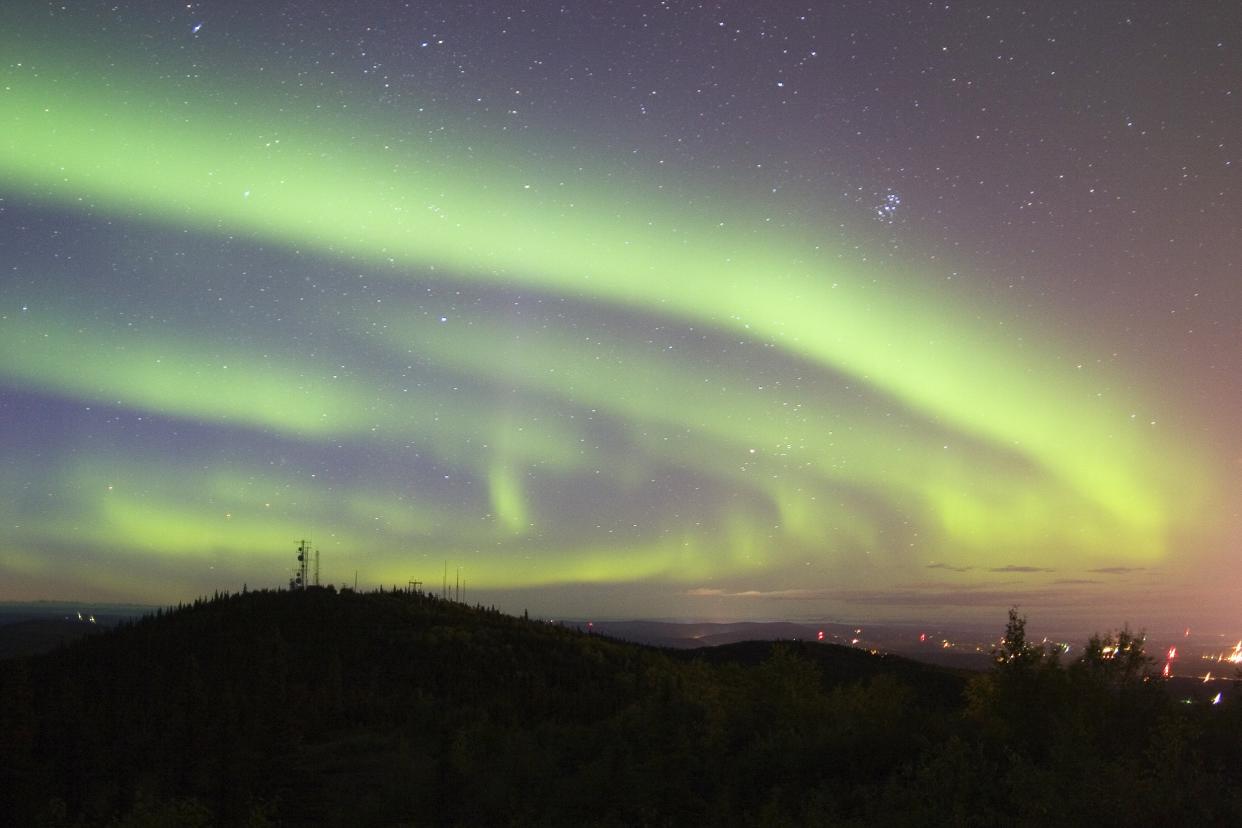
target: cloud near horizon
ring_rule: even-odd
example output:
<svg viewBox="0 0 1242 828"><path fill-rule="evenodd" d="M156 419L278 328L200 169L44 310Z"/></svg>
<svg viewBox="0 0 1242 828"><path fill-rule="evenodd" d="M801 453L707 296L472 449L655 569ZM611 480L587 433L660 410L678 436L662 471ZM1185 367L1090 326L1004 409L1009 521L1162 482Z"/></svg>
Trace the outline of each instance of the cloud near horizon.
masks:
<svg viewBox="0 0 1242 828"><path fill-rule="evenodd" d="M1081 593L1054 589L1016 590L1007 582L960 585L944 582L928 582L900 585L890 590L826 589L731 590L703 587L686 590L682 595L693 598L722 598L752 600L799 601L822 600L855 605L905 607L1008 607L1016 603L1073 604L1082 601ZM1096 583L1088 581L1070 581L1069 583Z"/></svg>
<svg viewBox="0 0 1242 828"><path fill-rule="evenodd" d="M987 571L995 573L1044 573L1056 571L1052 569L1040 567L1010 564L1002 567L991 568Z"/></svg>
<svg viewBox="0 0 1242 828"><path fill-rule="evenodd" d="M970 566L955 566L940 562L934 562L927 565L927 569L938 569L961 573L971 571L976 567Z"/></svg>
<svg viewBox="0 0 1242 828"><path fill-rule="evenodd" d="M830 590L798 589L772 590L755 590L731 591L715 588L694 588L683 593L689 597L709 597L782 600L807 600L830 597Z"/></svg>

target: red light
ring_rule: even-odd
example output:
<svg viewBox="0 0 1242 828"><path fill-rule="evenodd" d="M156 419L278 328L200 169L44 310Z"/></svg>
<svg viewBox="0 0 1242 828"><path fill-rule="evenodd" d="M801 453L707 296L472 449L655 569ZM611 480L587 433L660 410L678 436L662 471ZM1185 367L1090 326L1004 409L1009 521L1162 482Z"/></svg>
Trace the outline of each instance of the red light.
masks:
<svg viewBox="0 0 1242 828"><path fill-rule="evenodd" d="M926 634L924 633L920 633L919 637L919 641L921 642L925 642L926 640Z"/></svg>
<svg viewBox="0 0 1242 828"><path fill-rule="evenodd" d="M819 641L823 641L825 636L824 631L819 631L817 635L817 640Z"/></svg>

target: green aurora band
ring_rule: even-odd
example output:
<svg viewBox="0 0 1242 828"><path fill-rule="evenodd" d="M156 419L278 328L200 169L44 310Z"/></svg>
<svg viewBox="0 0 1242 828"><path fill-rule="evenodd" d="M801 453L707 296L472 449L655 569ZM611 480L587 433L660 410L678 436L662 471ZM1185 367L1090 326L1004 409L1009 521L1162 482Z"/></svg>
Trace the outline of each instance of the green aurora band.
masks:
<svg viewBox="0 0 1242 828"><path fill-rule="evenodd" d="M762 356L738 363L657 347L613 330L519 323L498 311L449 309L454 324L428 324L427 301L413 294L351 321L350 354L365 353L375 375L326 376L322 359L310 360L276 338L233 346L209 329L116 331L49 290L40 313L0 322L0 380L15 387L311 443L383 447L409 444L478 482L466 496L439 502L392 470L358 486L276 476L239 453L174 487L151 486L148 469L168 461L97 456L45 471L48 488L66 480L64 514L47 526L24 525L0 546L0 570L38 575L44 545L79 545L125 561L208 556L240 574L256 555L275 565L307 524L329 527L333 546L375 580L405 582L411 548L428 561L471 559L476 587L672 577L683 583L771 570L777 564L813 558L843 571L873 553L896 563L942 559L979 567L1037 560L1041 566L1158 561L1200 513L1209 482L1192 448L1150 426L1152 406L1124 395L1034 331L994 323L959 296L926 288L918 277L850 263L810 241L814 233L775 229L757 216L681 211L674 196L593 181L576 166L519 170L500 148L421 148L383 139L402 130L391 122L356 128L260 89L225 105L223 93L186 102L175 88L47 56L6 66L0 75L0 191L65 209L278 246L369 269L400 289L407 281L522 291L660 325L701 330L706 343L749 341ZM681 470L701 489L674 509L640 511L642 486ZM460 388L401 391L383 368L405 361L459 376ZM894 514L922 531L918 544L891 528ZM576 505L569 494L586 480L598 496Z"/></svg>

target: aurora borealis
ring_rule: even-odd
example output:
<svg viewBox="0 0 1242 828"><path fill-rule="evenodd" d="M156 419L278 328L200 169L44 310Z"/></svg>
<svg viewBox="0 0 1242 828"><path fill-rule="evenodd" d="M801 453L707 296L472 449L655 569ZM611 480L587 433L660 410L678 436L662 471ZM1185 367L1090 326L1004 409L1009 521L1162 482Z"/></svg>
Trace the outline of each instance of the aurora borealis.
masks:
<svg viewBox="0 0 1242 828"><path fill-rule="evenodd" d="M1222 35L1238 11L1207 3L1188 21L1145 3L1075 13L874 2L818 7L673 4L381 4L48 4L21 1L0 11L0 410L6 457L0 476L0 600L68 596L163 602L230 587L284 584L300 537L322 549L325 581L402 584L462 568L474 594L508 609L603 616L896 618L988 614L1015 602L1069 618L1236 622L1239 521L1242 289L1237 283L1240 48Z"/></svg>

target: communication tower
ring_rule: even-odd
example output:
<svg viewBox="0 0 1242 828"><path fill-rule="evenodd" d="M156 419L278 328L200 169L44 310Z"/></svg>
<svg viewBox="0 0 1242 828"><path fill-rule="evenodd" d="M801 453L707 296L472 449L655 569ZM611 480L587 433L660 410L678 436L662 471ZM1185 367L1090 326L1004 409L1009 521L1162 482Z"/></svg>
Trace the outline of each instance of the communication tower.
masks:
<svg viewBox="0 0 1242 828"><path fill-rule="evenodd" d="M290 589L305 589L308 585L308 569L311 550L309 541L304 539L299 542L297 558L298 564L293 577L290 581ZM318 564L316 560L315 575L318 582Z"/></svg>

